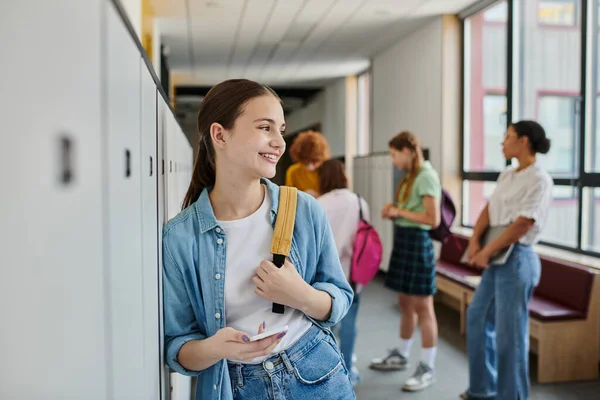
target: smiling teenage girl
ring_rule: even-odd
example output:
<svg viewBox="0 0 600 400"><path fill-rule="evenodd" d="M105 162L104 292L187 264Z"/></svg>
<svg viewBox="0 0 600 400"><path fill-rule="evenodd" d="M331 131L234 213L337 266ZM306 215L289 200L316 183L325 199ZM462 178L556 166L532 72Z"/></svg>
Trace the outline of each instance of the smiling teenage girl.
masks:
<svg viewBox="0 0 600 400"><path fill-rule="evenodd" d="M280 270L271 263L270 247L279 203L279 188L265 179L275 176L277 162L286 149L282 135L285 125L281 101L269 87L247 80L229 80L216 85L204 98L198 116L199 148L189 189L184 202L184 210L165 226L163 235L165 339L167 361L171 368L182 374L198 376L196 399L268 399L307 398L350 399L354 397L347 370L328 327L341 321L354 297L342 270L333 238L325 213L312 196L298 193L297 216L289 259ZM268 328L286 326L290 327L286 334L250 342L249 337ZM273 302L286 305L284 315L271 312Z"/></svg>

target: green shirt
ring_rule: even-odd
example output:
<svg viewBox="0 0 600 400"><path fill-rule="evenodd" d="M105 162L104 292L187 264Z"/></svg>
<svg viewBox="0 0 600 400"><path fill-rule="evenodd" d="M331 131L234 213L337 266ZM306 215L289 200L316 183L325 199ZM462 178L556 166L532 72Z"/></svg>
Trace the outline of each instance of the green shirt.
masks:
<svg viewBox="0 0 600 400"><path fill-rule="evenodd" d="M400 192L397 201L399 207L417 213L424 213L425 211L422 199L423 196L431 196L439 200L441 196L442 189L438 173L433 168L429 161L425 161L422 166L414 182L406 204L400 204L406 185ZM416 227L428 230L432 229L432 226L415 223L403 218L397 218L396 225L404 227Z"/></svg>

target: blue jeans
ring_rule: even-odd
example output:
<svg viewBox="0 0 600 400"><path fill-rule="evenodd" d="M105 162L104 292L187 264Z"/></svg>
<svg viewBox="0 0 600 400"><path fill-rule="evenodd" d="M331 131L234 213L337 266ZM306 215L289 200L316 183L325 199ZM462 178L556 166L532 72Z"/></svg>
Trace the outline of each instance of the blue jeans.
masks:
<svg viewBox="0 0 600 400"><path fill-rule="evenodd" d="M329 399L338 400L355 399L355 395L344 363L333 334L328 330L324 330L314 325L310 330L288 349L266 360L260 364L242 364L232 363L228 364L234 399L288 400L297 399Z"/></svg>
<svg viewBox="0 0 600 400"><path fill-rule="evenodd" d="M467 311L467 341L469 365L469 388L467 392L470 399L529 400L529 368L528 364L529 342L529 320L528 305L535 287L539 282L541 271L540 259L531 247L517 244L505 265L492 265L484 271L481 281L475 292L473 300Z"/></svg>
<svg viewBox="0 0 600 400"><path fill-rule="evenodd" d="M345 316L339 324L339 329L340 347L346 366L349 371L352 371L353 364L352 359L354 352L355 345L357 334L357 323L356 323L358 312L360 299L360 295L355 293L353 301L349 310Z"/></svg>

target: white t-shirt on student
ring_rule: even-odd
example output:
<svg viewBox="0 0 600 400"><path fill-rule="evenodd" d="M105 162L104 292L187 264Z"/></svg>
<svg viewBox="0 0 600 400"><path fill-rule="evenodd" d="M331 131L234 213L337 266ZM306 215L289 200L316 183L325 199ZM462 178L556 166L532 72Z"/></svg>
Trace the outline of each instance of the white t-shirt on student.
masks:
<svg viewBox="0 0 600 400"><path fill-rule="evenodd" d="M250 336L257 334L260 324L265 320L267 329L281 327L288 325L289 329L287 334L273 352L274 353L287 349L294 343L311 327L312 323L301 311L285 306L285 314L276 314L272 312L272 302L259 297L255 292L256 287L252 280L256 270L262 260L272 260L270 249L273 233L273 228L270 221L270 209L271 202L267 191L265 189L265 198L260 208L254 213L246 218L230 221L218 221L219 226L224 230L226 238L226 256L225 299L226 325L235 329L246 333ZM255 364L260 363L269 357L257 357L249 363Z"/></svg>
<svg viewBox="0 0 600 400"><path fill-rule="evenodd" d="M333 234L342 267L346 277L350 282L350 272L352 260L354 244L360 220L359 213L359 202L357 194L347 189L335 189L319 197L318 200L324 209L329 221ZM369 209L365 200L361 198L360 205L363 212L363 217L366 221L370 221ZM362 288L358 285L355 292L360 292Z"/></svg>
<svg viewBox="0 0 600 400"><path fill-rule="evenodd" d="M552 200L553 181L550 175L537 162L532 165L518 172L515 167L509 167L502 172L497 181L497 185L488 203L489 222L491 226L508 225L512 223L521 216L535 221L534 226L518 241L526 246L536 244L547 221L548 213Z"/></svg>

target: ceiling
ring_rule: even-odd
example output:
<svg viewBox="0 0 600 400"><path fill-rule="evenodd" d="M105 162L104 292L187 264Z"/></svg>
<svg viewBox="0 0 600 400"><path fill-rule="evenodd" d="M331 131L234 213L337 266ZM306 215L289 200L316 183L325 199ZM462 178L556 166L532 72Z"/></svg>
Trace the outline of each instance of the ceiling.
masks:
<svg viewBox="0 0 600 400"><path fill-rule="evenodd" d="M436 15L458 12L476 1L472 0L151 0L163 43L168 47L168 62L177 84L209 86L226 79L237 77L247 77L270 85L319 87L334 78L358 73L367 69L373 56Z"/></svg>

